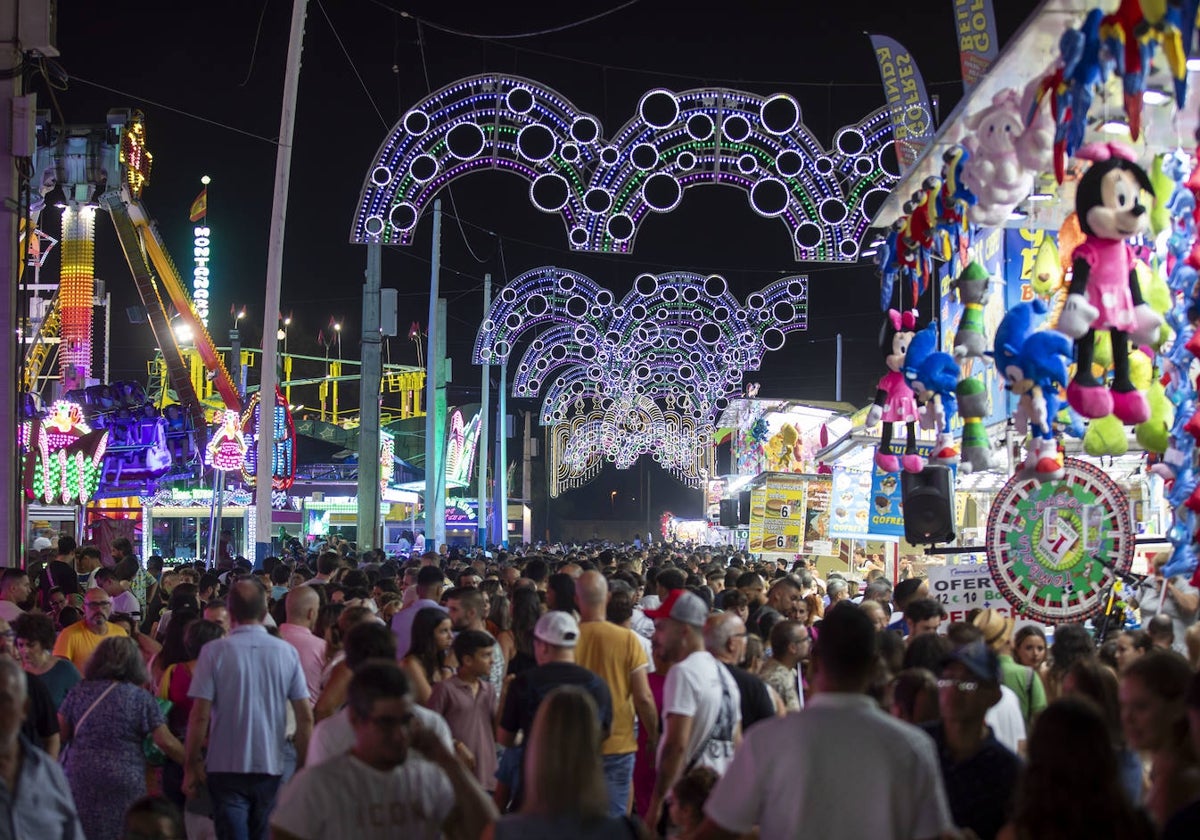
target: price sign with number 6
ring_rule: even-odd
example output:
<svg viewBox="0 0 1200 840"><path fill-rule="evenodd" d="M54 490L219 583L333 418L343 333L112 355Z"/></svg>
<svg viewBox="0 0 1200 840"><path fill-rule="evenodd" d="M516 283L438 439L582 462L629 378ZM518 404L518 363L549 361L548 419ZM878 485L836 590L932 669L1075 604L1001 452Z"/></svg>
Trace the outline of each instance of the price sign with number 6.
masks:
<svg viewBox="0 0 1200 840"><path fill-rule="evenodd" d="M780 518L790 518L790 505L786 504L782 504L780 510Z"/></svg>

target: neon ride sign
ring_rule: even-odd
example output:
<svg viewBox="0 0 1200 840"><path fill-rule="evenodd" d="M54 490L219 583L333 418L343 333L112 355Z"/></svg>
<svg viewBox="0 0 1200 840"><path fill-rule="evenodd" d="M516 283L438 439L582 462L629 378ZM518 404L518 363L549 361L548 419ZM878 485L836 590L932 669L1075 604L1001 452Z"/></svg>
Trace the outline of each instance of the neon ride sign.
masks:
<svg viewBox="0 0 1200 840"><path fill-rule="evenodd" d="M209 226L196 226L193 231L194 241L194 263L192 285L194 307L199 318L203 325L207 328L209 311L210 273L209 265L211 254L211 232Z"/></svg>

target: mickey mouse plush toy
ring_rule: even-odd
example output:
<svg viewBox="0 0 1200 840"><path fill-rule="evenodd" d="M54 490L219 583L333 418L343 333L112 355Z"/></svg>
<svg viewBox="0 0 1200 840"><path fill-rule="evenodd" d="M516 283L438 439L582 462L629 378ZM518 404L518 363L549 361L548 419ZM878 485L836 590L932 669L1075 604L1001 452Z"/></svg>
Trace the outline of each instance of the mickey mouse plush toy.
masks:
<svg viewBox="0 0 1200 840"><path fill-rule="evenodd" d="M881 348L889 371L879 381L877 395L865 421L866 428L873 428L882 421L881 441L874 459L876 466L884 472L898 472L901 467L908 472L921 472L926 462L917 452L915 428L918 417L918 406L915 396L904 375L904 370L908 349L916 330L917 310L904 311L889 310L880 339ZM893 422L905 423L908 438L902 456L898 457L892 450Z"/></svg>
<svg viewBox="0 0 1200 840"><path fill-rule="evenodd" d="M1144 230L1150 218L1139 196L1144 191L1153 195L1153 189L1147 173L1136 164L1132 149L1112 142L1085 145L1075 156L1095 162L1077 184L1076 209L1085 240L1074 252L1073 273L1067 301L1057 323L1057 330L1076 340L1076 372L1067 389L1067 401L1081 415L1096 419L1113 414L1125 424L1141 423L1150 417L1146 397L1131 383L1129 372L1130 339L1138 345L1152 342L1163 321L1143 300L1134 266L1134 252L1126 240ZM1093 375L1095 330L1108 330L1111 337L1114 374L1110 388L1104 387Z"/></svg>

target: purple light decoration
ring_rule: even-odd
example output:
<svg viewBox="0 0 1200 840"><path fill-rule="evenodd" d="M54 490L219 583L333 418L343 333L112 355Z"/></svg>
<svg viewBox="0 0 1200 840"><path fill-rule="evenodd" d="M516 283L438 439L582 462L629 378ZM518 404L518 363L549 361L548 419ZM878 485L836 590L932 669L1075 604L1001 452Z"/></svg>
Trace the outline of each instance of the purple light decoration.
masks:
<svg viewBox="0 0 1200 840"><path fill-rule="evenodd" d="M575 250L630 253L645 212L671 212L687 187L722 182L744 190L755 213L779 219L789 231L796 259L839 262L855 260L874 205L899 179L883 162L891 141L891 125L885 108L835 132L833 151L826 150L802 123L799 105L785 93L765 96L720 88L705 88L676 93L658 88L641 97L635 115L608 141L603 136L599 120L578 110L566 97L533 81L514 76L486 74L463 79L430 95L403 116L381 145L362 190L350 241L409 245L418 219L438 191L452 180L481 168L507 169L529 181L532 201L539 181L555 195L554 207L534 206L562 216L571 247ZM640 185L660 176L672 178L680 191L666 206L649 206ZM437 164L423 183L413 176L414 160ZM753 192L767 182L769 197L776 200L765 210L755 203ZM801 242L801 231L814 224L821 235L814 246ZM832 199L838 219L822 219L821 208ZM588 205L589 192L608 198ZM564 187L544 180L549 174L562 179ZM399 207L402 224L393 224L391 214Z"/></svg>

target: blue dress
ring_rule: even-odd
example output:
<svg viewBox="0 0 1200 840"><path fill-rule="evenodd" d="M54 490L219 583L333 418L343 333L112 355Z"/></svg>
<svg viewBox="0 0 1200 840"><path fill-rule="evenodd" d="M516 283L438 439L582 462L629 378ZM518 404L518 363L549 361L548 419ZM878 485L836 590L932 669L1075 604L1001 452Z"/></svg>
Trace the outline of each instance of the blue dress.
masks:
<svg viewBox="0 0 1200 840"><path fill-rule="evenodd" d="M72 735L63 768L75 800L77 812L88 840L120 840L126 810L138 799L146 794L145 763L142 747L143 738L165 722L156 702L148 691L129 683L120 683L99 702L79 728L78 720L112 683L105 680L83 680L70 690L59 709L59 714L70 723Z"/></svg>

